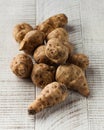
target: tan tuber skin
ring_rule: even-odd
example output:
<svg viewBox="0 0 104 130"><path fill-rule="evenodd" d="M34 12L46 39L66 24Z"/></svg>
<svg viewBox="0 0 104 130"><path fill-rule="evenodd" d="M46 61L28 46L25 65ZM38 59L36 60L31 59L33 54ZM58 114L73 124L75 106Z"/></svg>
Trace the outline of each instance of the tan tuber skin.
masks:
<svg viewBox="0 0 104 130"><path fill-rule="evenodd" d="M87 56L83 54L74 54L70 57L69 62L78 66L84 70L86 70L89 64L89 60Z"/></svg>
<svg viewBox="0 0 104 130"><path fill-rule="evenodd" d="M41 64L34 64L34 65L31 76L32 82L37 86L43 88L48 84L54 81L55 71L55 67L47 65L43 63L39 63Z"/></svg>
<svg viewBox="0 0 104 130"><path fill-rule="evenodd" d="M64 46L63 41L60 41L60 40L56 38L51 38L53 39L50 39L47 43L45 51L46 56L53 62L57 64L64 64L68 58L68 57L71 52L69 52L69 48L65 45Z"/></svg>
<svg viewBox="0 0 104 130"><path fill-rule="evenodd" d="M16 41L19 43L21 42L26 34L27 33L32 30L33 30L32 26L28 25L30 24L25 23L21 23L21 24L16 25L13 30L13 35Z"/></svg>
<svg viewBox="0 0 104 130"><path fill-rule="evenodd" d="M56 38L62 41L68 41L69 39L67 31L63 28L57 28L55 29L51 32L49 33L47 37L47 41L53 38Z"/></svg>
<svg viewBox="0 0 104 130"><path fill-rule="evenodd" d="M81 68L73 64L69 64L67 65L61 65L57 68L56 73L56 81L59 82L63 83L64 84L69 88L73 90L77 91L84 96L88 96L89 95L89 91L88 84L83 71Z"/></svg>
<svg viewBox="0 0 104 130"><path fill-rule="evenodd" d="M30 77L33 66L32 60L31 59L28 55L24 54L18 54L17 56L13 58L13 60L11 64L11 69L15 75L21 78L26 78Z"/></svg>
<svg viewBox="0 0 104 130"><path fill-rule="evenodd" d="M57 64L61 64L65 63L68 58L65 55L68 54L68 57L69 57L73 50L73 46L68 42L69 37L68 39L68 34L64 28L57 28L55 29L51 32L49 33L47 37L47 42L48 40L46 47L46 54L49 59ZM62 57L62 54L65 50L65 53ZM53 53L53 54L49 54L52 52ZM53 52L54 52L55 49L55 52L54 54ZM58 44L55 43L57 42ZM49 44L50 46L47 45Z"/></svg>
<svg viewBox="0 0 104 130"><path fill-rule="evenodd" d="M34 50L34 54L33 57L36 63L44 63L50 65L54 65L54 63L50 60L49 59L45 54L45 50L46 46L44 45L40 45L42 46L37 47L35 51Z"/></svg>
<svg viewBox="0 0 104 130"><path fill-rule="evenodd" d="M41 91L40 95L35 99L37 100L32 101L34 102L30 104L28 108L29 115L30 114L34 114L48 107L54 106L54 105L59 103L65 100L68 95L68 93L67 89L65 85L57 82L53 82L49 84Z"/></svg>
<svg viewBox="0 0 104 130"><path fill-rule="evenodd" d="M67 24L68 20L67 16L64 14L58 14L56 15L55 15L49 18L42 23L37 26L36 27L35 29L39 30L45 33L46 35L46 36L52 31L56 28L61 27L63 27Z"/></svg>
<svg viewBox="0 0 104 130"><path fill-rule="evenodd" d="M33 30L29 32L25 35L25 36L21 43L20 44L20 50L23 50L25 53L30 54L32 55L35 49L39 46L43 44L44 40L44 33L38 30Z"/></svg>

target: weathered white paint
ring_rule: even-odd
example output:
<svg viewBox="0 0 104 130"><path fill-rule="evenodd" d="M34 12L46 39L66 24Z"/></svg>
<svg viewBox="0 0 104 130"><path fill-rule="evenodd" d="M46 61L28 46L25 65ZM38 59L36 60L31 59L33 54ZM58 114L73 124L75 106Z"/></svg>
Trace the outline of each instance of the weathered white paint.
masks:
<svg viewBox="0 0 104 130"><path fill-rule="evenodd" d="M88 1L80 0L59 0L55 1L51 0L8 0L10 1L4 0L0 0L0 130L64 130L104 130L104 69L104 17L104 1L102 0L97 1L93 0L86 0ZM75 45L75 51L84 53L88 55L90 60L90 65L86 73L91 93L89 98L81 97L78 93L70 92L68 99L64 102L51 108L49 108L39 113L35 116L29 116L27 113L27 108L28 104L32 102L36 95L39 95L40 89L34 87L30 80L22 80L13 75L9 67L11 61L14 56L19 53L18 50L18 45L15 41L12 36L12 30L14 25L21 22L27 22L34 26L39 23L40 23L45 19L52 15L56 14L58 13L64 13L69 17L69 21L67 29L69 32L70 41Z"/></svg>

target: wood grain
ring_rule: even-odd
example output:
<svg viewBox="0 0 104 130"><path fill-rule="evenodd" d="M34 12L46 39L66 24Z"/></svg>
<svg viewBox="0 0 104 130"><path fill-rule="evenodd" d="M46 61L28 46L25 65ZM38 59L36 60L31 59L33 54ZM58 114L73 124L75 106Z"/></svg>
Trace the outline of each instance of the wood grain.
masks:
<svg viewBox="0 0 104 130"><path fill-rule="evenodd" d="M35 1L33 0L30 2L27 0L8 0L10 1L4 0L0 0L0 7L1 5L0 12L0 20L1 18L0 27L0 130L34 130L35 126L35 120L34 116L29 116L27 112L27 107L33 100L35 96L35 92L33 84L28 80L22 80L18 78L11 72L10 67L10 63L13 57L19 53L20 53L18 50L18 45L13 38L12 34L12 30L15 24L23 22L27 22L35 26L35 6Z"/></svg>
<svg viewBox="0 0 104 130"><path fill-rule="evenodd" d="M104 21L103 17L104 1L100 0L101 1L92 1L88 0L87 2L81 2L81 9L82 25L82 31L84 47L84 51L88 56L89 54L90 61L90 65L87 71L87 76L91 92L90 96L87 101L88 107L88 115L89 129L92 130L103 130L104 128L104 101L103 103L104 99L104 66L104 36L103 38L104 30Z"/></svg>
<svg viewBox="0 0 104 130"><path fill-rule="evenodd" d="M4 0L0 0L0 61L0 130L64 130L104 130L104 69L104 17L103 19L104 13L104 1L102 0L97 1L93 0L86 0L88 1L80 0L60 0L55 1L51 0L8 0L10 1ZM52 15L56 14L59 13L64 13L68 16L69 22L67 28L69 35L70 42L75 46L75 51L78 52L84 53L88 55L90 60L90 65L86 73L91 93L88 98L83 97L77 93L73 92L69 92L69 96L66 101L51 108L46 109L35 116L29 116L27 112L27 107L35 98L39 93L42 90L34 87L30 80L23 80L16 77L11 71L9 66L12 59L16 54L20 53L18 50L18 45L15 41L12 36L12 30L14 25L18 23L25 22L29 23L33 26L41 22L47 18Z"/></svg>

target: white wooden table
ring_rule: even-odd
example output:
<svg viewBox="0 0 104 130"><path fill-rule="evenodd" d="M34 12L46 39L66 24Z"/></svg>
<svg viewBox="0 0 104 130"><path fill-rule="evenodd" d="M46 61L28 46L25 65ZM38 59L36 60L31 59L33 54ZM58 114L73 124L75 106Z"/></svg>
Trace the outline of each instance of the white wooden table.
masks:
<svg viewBox="0 0 104 130"><path fill-rule="evenodd" d="M0 130L104 130L104 0L0 0ZM9 66L12 59L15 55L19 53L18 49L18 45L15 41L12 36L12 30L15 24L23 22L29 23L34 26L42 21L46 18L57 13L64 13L68 16L69 20L70 29L69 30L70 37L70 41L75 45L76 51L86 53L89 57L90 61L90 65L87 71L87 77L91 93L87 99L81 96L77 93L71 93L67 101L49 109L43 111L34 116L29 116L27 112L27 107L33 100L40 90L38 88L34 87L30 80L22 80L13 75L11 71Z"/></svg>

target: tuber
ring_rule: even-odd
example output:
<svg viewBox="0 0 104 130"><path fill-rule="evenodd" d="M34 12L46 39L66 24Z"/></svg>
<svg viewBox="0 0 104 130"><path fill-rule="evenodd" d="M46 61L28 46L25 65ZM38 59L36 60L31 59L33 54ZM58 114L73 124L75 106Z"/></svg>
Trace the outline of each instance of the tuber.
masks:
<svg viewBox="0 0 104 130"><path fill-rule="evenodd" d="M16 41L19 43L21 42L26 34L27 33L32 30L33 30L32 26L28 25L30 24L25 23L21 23L21 24L16 25L13 30L13 35Z"/></svg>
<svg viewBox="0 0 104 130"><path fill-rule="evenodd" d="M65 100L68 95L68 93L67 89L65 85L57 82L53 82L49 84L41 91L40 95L35 99L37 100L32 101L34 102L30 104L28 108L29 115L30 114L34 114L48 107L50 107L61 102Z"/></svg>
<svg viewBox="0 0 104 130"><path fill-rule="evenodd" d="M88 96L89 94L89 90L87 81L85 77L84 73L81 68L73 64L69 64L67 65L61 65L57 68L56 73L56 81L59 82L63 83L64 84L69 88L73 90L76 90L77 91L84 96Z"/></svg>
<svg viewBox="0 0 104 130"><path fill-rule="evenodd" d="M69 62L78 66L84 70L86 70L89 64L89 60L87 56L83 54L74 54L70 57Z"/></svg>
<svg viewBox="0 0 104 130"><path fill-rule="evenodd" d="M33 57L36 63L44 63L50 65L54 65L54 63L50 60L49 59L45 54L45 50L46 46L44 45L40 45L42 46L37 47L35 51L34 50L34 54Z"/></svg>
<svg viewBox="0 0 104 130"><path fill-rule="evenodd" d="M54 81L55 73L55 67L47 65L48 64L41 63L39 64L34 64L34 65L31 76L32 82L37 86L43 88L48 84Z"/></svg>
<svg viewBox="0 0 104 130"><path fill-rule="evenodd" d="M56 28L61 27L63 27L67 24L68 20L66 15L64 14L58 14L56 15L55 15L49 18L42 23L37 26L36 27L35 29L39 30L45 33L46 35L46 36L52 31Z"/></svg>
<svg viewBox="0 0 104 130"><path fill-rule="evenodd" d="M69 40L67 31L63 28L57 28L55 29L51 32L49 33L47 37L47 41L53 38L57 38L63 41L68 41Z"/></svg>
<svg viewBox="0 0 104 130"><path fill-rule="evenodd" d="M18 54L17 56L13 58L13 60L11 64L11 69L15 75L21 78L26 78L30 77L33 66L32 60L31 59L28 55L24 54Z"/></svg>
<svg viewBox="0 0 104 130"><path fill-rule="evenodd" d="M44 33L38 30L33 30L29 32L28 32L25 36L21 43L20 44L20 50L22 50L26 53L29 54L33 54L33 53L37 46L38 47L40 45L42 45L44 41Z"/></svg>
<svg viewBox="0 0 104 130"><path fill-rule="evenodd" d="M47 43L45 51L46 56L53 62L57 64L64 64L68 58L69 54L70 54L69 49L66 45L63 44L63 41L60 41L60 40L56 38L51 38L53 39L50 39Z"/></svg>

